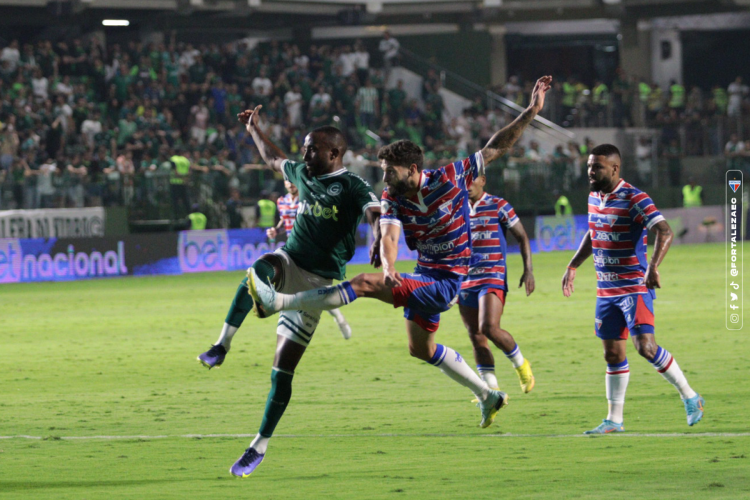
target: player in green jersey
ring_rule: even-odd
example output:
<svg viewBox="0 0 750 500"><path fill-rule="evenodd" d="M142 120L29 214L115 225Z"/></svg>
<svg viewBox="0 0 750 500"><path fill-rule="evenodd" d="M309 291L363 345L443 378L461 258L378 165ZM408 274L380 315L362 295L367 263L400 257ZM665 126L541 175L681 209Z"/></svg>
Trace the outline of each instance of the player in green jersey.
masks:
<svg viewBox="0 0 750 500"><path fill-rule="evenodd" d="M298 186L300 202L294 227L285 246L258 259L252 266L256 275L284 293L294 293L330 285L333 279L344 279L346 263L354 256L356 229L363 215L371 226L375 240L370 252L371 262L379 268L380 231L379 226L380 202L367 181L343 168L343 157L347 147L343 134L334 127L319 127L306 136L303 144L304 164L288 160L283 152L267 138L258 126L259 107L244 111L237 117L245 124L268 168L282 172L285 179ZM277 326L277 345L271 378L272 384L259 432L245 452L229 470L234 476L248 476L263 460L269 439L282 416L291 397L293 373L310 342L319 321L321 311L285 311L279 318ZM197 358L209 368L222 364L234 335L253 306L245 278L237 290L218 341L211 349Z"/></svg>

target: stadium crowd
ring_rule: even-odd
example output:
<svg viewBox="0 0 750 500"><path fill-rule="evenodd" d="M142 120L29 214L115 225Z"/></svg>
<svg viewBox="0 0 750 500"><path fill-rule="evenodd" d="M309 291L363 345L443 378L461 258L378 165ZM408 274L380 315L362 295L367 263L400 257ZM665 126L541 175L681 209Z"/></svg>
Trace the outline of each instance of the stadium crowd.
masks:
<svg viewBox="0 0 750 500"><path fill-rule="evenodd" d="M235 119L240 110L263 104L262 126L275 142L294 156L298 155L306 130L330 123L345 131L351 149L346 163L370 180L377 181L380 175L374 164L377 145L405 137L425 147L427 164L463 155L487 141L491 133L513 118L505 112L487 108L480 97L459 116L447 116L440 92L442 83L436 71L429 71L423 82L420 100L408 98L401 81L386 89L386 75L398 59L398 41L385 34L378 54L371 54L360 40L343 46L313 45L303 52L296 44L273 42L251 46L246 43L194 45L182 42L113 44L105 46L95 38L31 44L13 41L0 52L0 208L33 208L124 204L134 207L162 207L176 217L184 217L194 203L223 205L228 199L258 199L264 191L281 191L280 179L259 168L260 159L249 134ZM738 78L724 94L715 88L711 98L694 88L680 94L674 85L670 93L620 74L610 90L600 82L591 90L576 80L557 82L549 98L549 117L567 125L607 125L610 119L617 126L638 123L636 113L628 111L629 102L646 102L645 122L661 127L665 152L683 134L705 129L705 121L713 115L747 116L747 88ZM583 178L583 158L591 145L571 143L546 153L534 142L526 148L519 146L502 162L512 167L534 168L564 175L566 188ZM498 92L525 107L530 86L513 77ZM686 154L705 154L720 138L705 141L687 140ZM741 162L750 151L750 144L730 153Z"/></svg>

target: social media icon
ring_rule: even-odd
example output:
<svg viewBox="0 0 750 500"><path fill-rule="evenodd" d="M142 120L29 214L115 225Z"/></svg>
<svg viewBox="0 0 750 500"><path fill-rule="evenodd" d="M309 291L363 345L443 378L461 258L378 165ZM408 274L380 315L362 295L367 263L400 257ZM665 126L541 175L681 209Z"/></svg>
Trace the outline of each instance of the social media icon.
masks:
<svg viewBox="0 0 750 500"><path fill-rule="evenodd" d="M735 314L732 314L730 317L730 322L734 323L738 323L739 321L739 315Z"/></svg>
<svg viewBox="0 0 750 500"><path fill-rule="evenodd" d="M730 295L731 301L737 301L738 299L738 297L736 293L730 292Z"/></svg>

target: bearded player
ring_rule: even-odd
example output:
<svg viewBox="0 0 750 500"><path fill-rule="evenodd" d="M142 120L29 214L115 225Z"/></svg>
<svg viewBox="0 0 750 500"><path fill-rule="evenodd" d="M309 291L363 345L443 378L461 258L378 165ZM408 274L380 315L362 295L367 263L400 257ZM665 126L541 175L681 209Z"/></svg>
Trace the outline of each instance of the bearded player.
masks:
<svg viewBox="0 0 750 500"><path fill-rule="evenodd" d="M588 173L591 192L588 201L589 230L569 264L562 280L563 295L569 297L573 292L577 268L593 253L597 280L597 295L595 319L595 334L602 339L607 366L606 375L606 392L609 410L607 416L599 426L584 434L604 434L624 431L623 407L630 374L626 351L626 343L629 332L638 353L649 361L656 370L677 389L684 404L688 425L693 426L703 418L704 399L691 388L673 356L655 342L654 310L655 288L661 288L658 269L672 242L673 232L648 195L620 178L621 155L617 147L605 143L592 149L588 161ZM648 230L655 232L654 253L649 263L646 253Z"/></svg>
<svg viewBox="0 0 750 500"><path fill-rule="evenodd" d="M330 285L333 279L344 279L346 263L354 256L356 230L363 215L372 228L375 243L371 252L371 262L378 266L380 204L370 185L360 177L345 169L342 162L347 146L341 130L328 126L315 129L305 137L303 145L304 164L288 160L283 152L268 139L258 125L259 105L253 110L242 111L238 117L246 126L268 168L282 172L285 178L298 187L300 201L292 231L284 247L257 260L250 269L256 278L271 283L283 292L292 293ZM247 478L264 459L269 441L291 398L293 374L314 335L321 313L321 309L286 311L280 315L277 326L277 344L271 377L271 386L259 432L244 453L230 468L231 475ZM201 363L210 368L223 363L233 336L253 306L253 301L248 293L247 279L243 279L236 293L218 341L209 351L198 356Z"/></svg>
<svg viewBox="0 0 750 500"><path fill-rule="evenodd" d="M410 354L437 367L454 381L468 388L476 395L482 418L480 426L484 428L492 424L497 413L507 402L507 394L491 388L476 374L456 351L434 341L441 314L451 307L473 262L470 237L468 191L477 178L484 175L485 164L494 161L509 150L543 106L545 93L550 89L552 77L544 76L536 82L529 107L512 123L494 134L483 149L468 158L434 170L422 170L424 156L419 146L410 141L398 141L382 148L378 153L386 187L381 199L382 213L380 221L383 233L381 247L383 273L363 274L335 286L293 294L278 293L250 270L250 290L255 302L256 313L263 317L284 310L331 309L348 304L360 297L374 298L404 309ZM400 232L403 227L407 246L418 251L419 259L414 273L400 274L395 268Z"/></svg>
<svg viewBox="0 0 750 500"><path fill-rule="evenodd" d="M288 181L284 181L287 194L278 198L276 203L280 216L280 220L276 227L268 228L266 232L267 237L273 242L275 242L279 230L284 227L288 239L291 235L292 229L296 219L299 203L298 188L292 183ZM352 329L339 309L327 311L333 317L344 339L351 339Z"/></svg>
<svg viewBox="0 0 750 500"><path fill-rule="evenodd" d="M510 333L499 326L504 309L508 288L506 282L506 255L507 251L506 234L509 230L519 243L524 267L518 287L525 285L526 296L533 292L535 287L532 265L532 257L529 239L520 220L509 202L504 199L485 192L486 177L482 175L475 179L468 190L470 205L472 248L473 255L478 256L478 262L472 266L462 284L458 303L461 316L472 343L475 362L480 375L490 388L498 388L494 359L488 340L501 350L513 365L518 375L522 391L526 394L533 389L535 382L529 361L524 358L519 347Z"/></svg>

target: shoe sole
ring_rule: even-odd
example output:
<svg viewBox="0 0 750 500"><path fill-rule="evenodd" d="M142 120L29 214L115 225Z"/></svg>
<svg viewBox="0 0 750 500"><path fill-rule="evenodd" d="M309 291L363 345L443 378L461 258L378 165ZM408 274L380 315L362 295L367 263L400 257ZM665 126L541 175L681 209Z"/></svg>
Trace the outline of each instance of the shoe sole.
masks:
<svg viewBox="0 0 750 500"><path fill-rule="evenodd" d="M267 316L261 305L259 305L260 301L255 282L254 273L248 270L247 275L249 287L248 288L248 292L251 296L253 300L253 306L252 311L255 316L261 319L265 319Z"/></svg>
<svg viewBox="0 0 750 500"><path fill-rule="evenodd" d="M199 357L197 359L202 365L210 370L212 367L221 368L220 367L222 363L218 363L214 365L211 365L209 364Z"/></svg>
<svg viewBox="0 0 750 500"><path fill-rule="evenodd" d="M484 422L480 423L480 428L487 428L491 426L494 422L496 416L499 411L503 408L508 405L509 396L505 393L505 397L500 399L497 404L497 405L490 414L488 418Z"/></svg>
<svg viewBox="0 0 750 500"><path fill-rule="evenodd" d="M525 388L523 384L521 384L522 391L527 394L531 392L535 386L535 378L536 377L532 376L530 382Z"/></svg>

